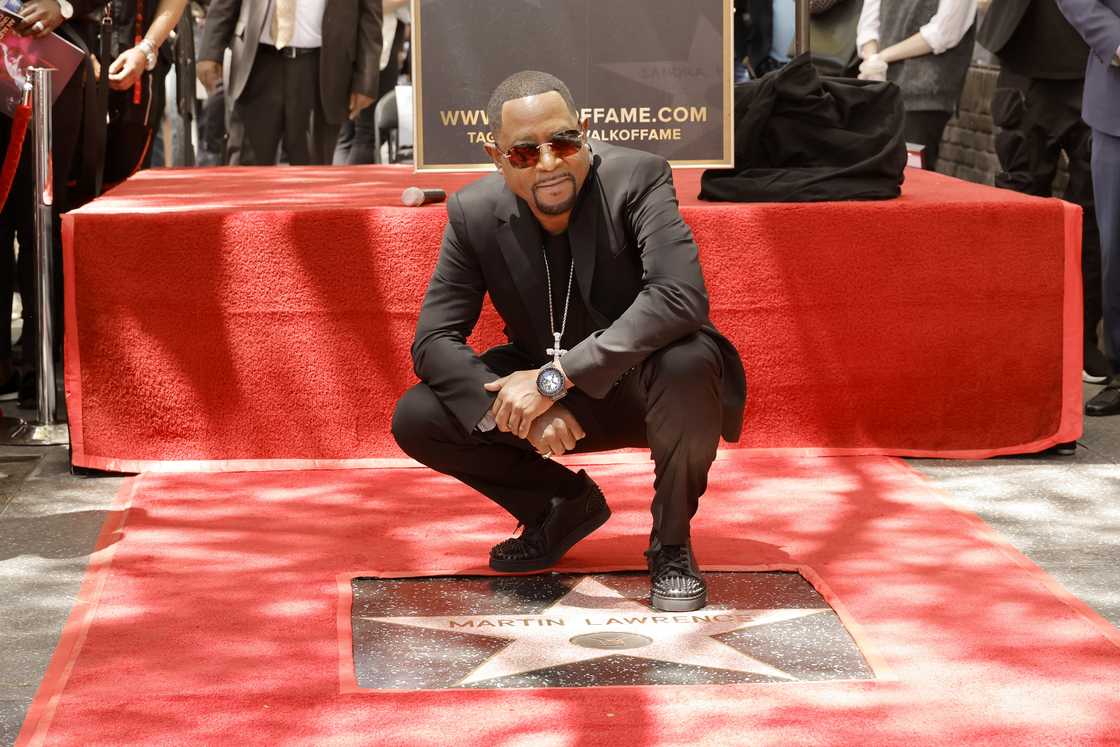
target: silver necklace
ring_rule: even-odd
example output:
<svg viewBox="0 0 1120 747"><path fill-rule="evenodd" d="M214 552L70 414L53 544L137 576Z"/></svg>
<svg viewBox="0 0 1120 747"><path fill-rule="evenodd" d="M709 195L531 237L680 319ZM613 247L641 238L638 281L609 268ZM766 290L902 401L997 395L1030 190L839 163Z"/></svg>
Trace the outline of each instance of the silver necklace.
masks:
<svg viewBox="0 0 1120 747"><path fill-rule="evenodd" d="M574 268L574 255L571 261L569 271L569 275L563 313L559 331L556 330L555 320L552 296L552 285L548 257L544 246L542 244L542 254L545 265L548 288L548 297L550 329L554 339L554 346L546 349L547 354L553 356L553 363L559 363L560 357L569 351L561 348L561 339L565 331L570 301Z"/></svg>

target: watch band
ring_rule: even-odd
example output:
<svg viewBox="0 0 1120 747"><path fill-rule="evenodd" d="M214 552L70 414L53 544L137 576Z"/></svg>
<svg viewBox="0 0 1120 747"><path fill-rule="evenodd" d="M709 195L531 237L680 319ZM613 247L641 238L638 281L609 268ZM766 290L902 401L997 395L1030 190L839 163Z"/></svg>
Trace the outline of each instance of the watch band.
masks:
<svg viewBox="0 0 1120 747"><path fill-rule="evenodd" d="M145 56L147 64L146 70L150 71L154 69L158 61L157 52L157 47L148 38L144 38L137 46L142 51Z"/></svg>

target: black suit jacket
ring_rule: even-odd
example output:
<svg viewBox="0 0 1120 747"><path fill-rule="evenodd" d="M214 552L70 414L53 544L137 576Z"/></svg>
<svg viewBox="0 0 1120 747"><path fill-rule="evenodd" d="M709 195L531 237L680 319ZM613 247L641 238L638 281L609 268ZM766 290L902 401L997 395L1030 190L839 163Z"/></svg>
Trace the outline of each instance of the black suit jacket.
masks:
<svg viewBox="0 0 1120 747"><path fill-rule="evenodd" d="M598 330L572 348L563 358L564 370L580 391L601 399L624 374L659 349L696 331L713 337L723 356L723 392L722 435L729 441L738 440L746 397L745 373L736 350L708 320L708 298L692 233L681 217L668 162L651 154L593 141L593 163L570 219L569 233L579 290ZM550 345L546 280L533 270L529 257L541 250L539 226L528 205L510 192L500 174L492 174L464 188L448 199L448 221L435 270L424 299L412 349L415 372L449 408L467 433L474 429L495 398L482 385L498 377L465 342L476 324L486 292L505 323L509 342L532 360L545 359L544 348Z"/></svg>
<svg viewBox="0 0 1120 747"><path fill-rule="evenodd" d="M976 41L989 51L998 55L1011 38L1021 22L1032 0L992 0L987 10L984 18L977 30Z"/></svg>
<svg viewBox="0 0 1120 747"><path fill-rule="evenodd" d="M327 0L322 21L322 44L320 54L320 94L326 119L333 124L341 124L347 119L350 93L357 92L376 99L378 90L379 66L382 44L382 0ZM230 46L232 53L228 95L235 102L244 91L254 62L267 14L268 0L213 0L208 9L202 41L199 46L198 59L222 63L225 48Z"/></svg>

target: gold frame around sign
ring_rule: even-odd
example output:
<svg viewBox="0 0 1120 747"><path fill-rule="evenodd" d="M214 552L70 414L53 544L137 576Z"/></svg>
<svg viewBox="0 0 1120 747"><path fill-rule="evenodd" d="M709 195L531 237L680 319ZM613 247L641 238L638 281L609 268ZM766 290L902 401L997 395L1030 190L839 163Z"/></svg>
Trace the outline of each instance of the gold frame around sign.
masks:
<svg viewBox="0 0 1120 747"><path fill-rule="evenodd" d="M422 160L423 124L423 97L422 92L421 17L420 6L424 0L409 0L412 24L411 45L413 97L413 141L414 167L417 172L441 173L460 172L486 172L496 170L493 163L444 164L437 166L425 166ZM733 71L729 69L732 64L733 46L733 0L723 0L723 77L724 81L723 104L723 158L704 160L674 160L669 162L673 167L686 168L709 168L732 167L734 163Z"/></svg>

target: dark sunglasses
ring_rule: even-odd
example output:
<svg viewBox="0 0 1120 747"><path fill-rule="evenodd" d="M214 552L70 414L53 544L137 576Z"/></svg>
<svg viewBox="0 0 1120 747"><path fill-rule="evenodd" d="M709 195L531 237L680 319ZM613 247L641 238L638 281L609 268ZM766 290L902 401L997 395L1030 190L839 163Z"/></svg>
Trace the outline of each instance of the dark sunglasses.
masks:
<svg viewBox="0 0 1120 747"><path fill-rule="evenodd" d="M547 146L554 156L562 159L572 156L582 148L584 142L582 132L572 130L555 134L548 140L537 145L529 144L520 144L512 146L509 151L502 154L515 169L523 169L536 166L540 159L541 148Z"/></svg>

